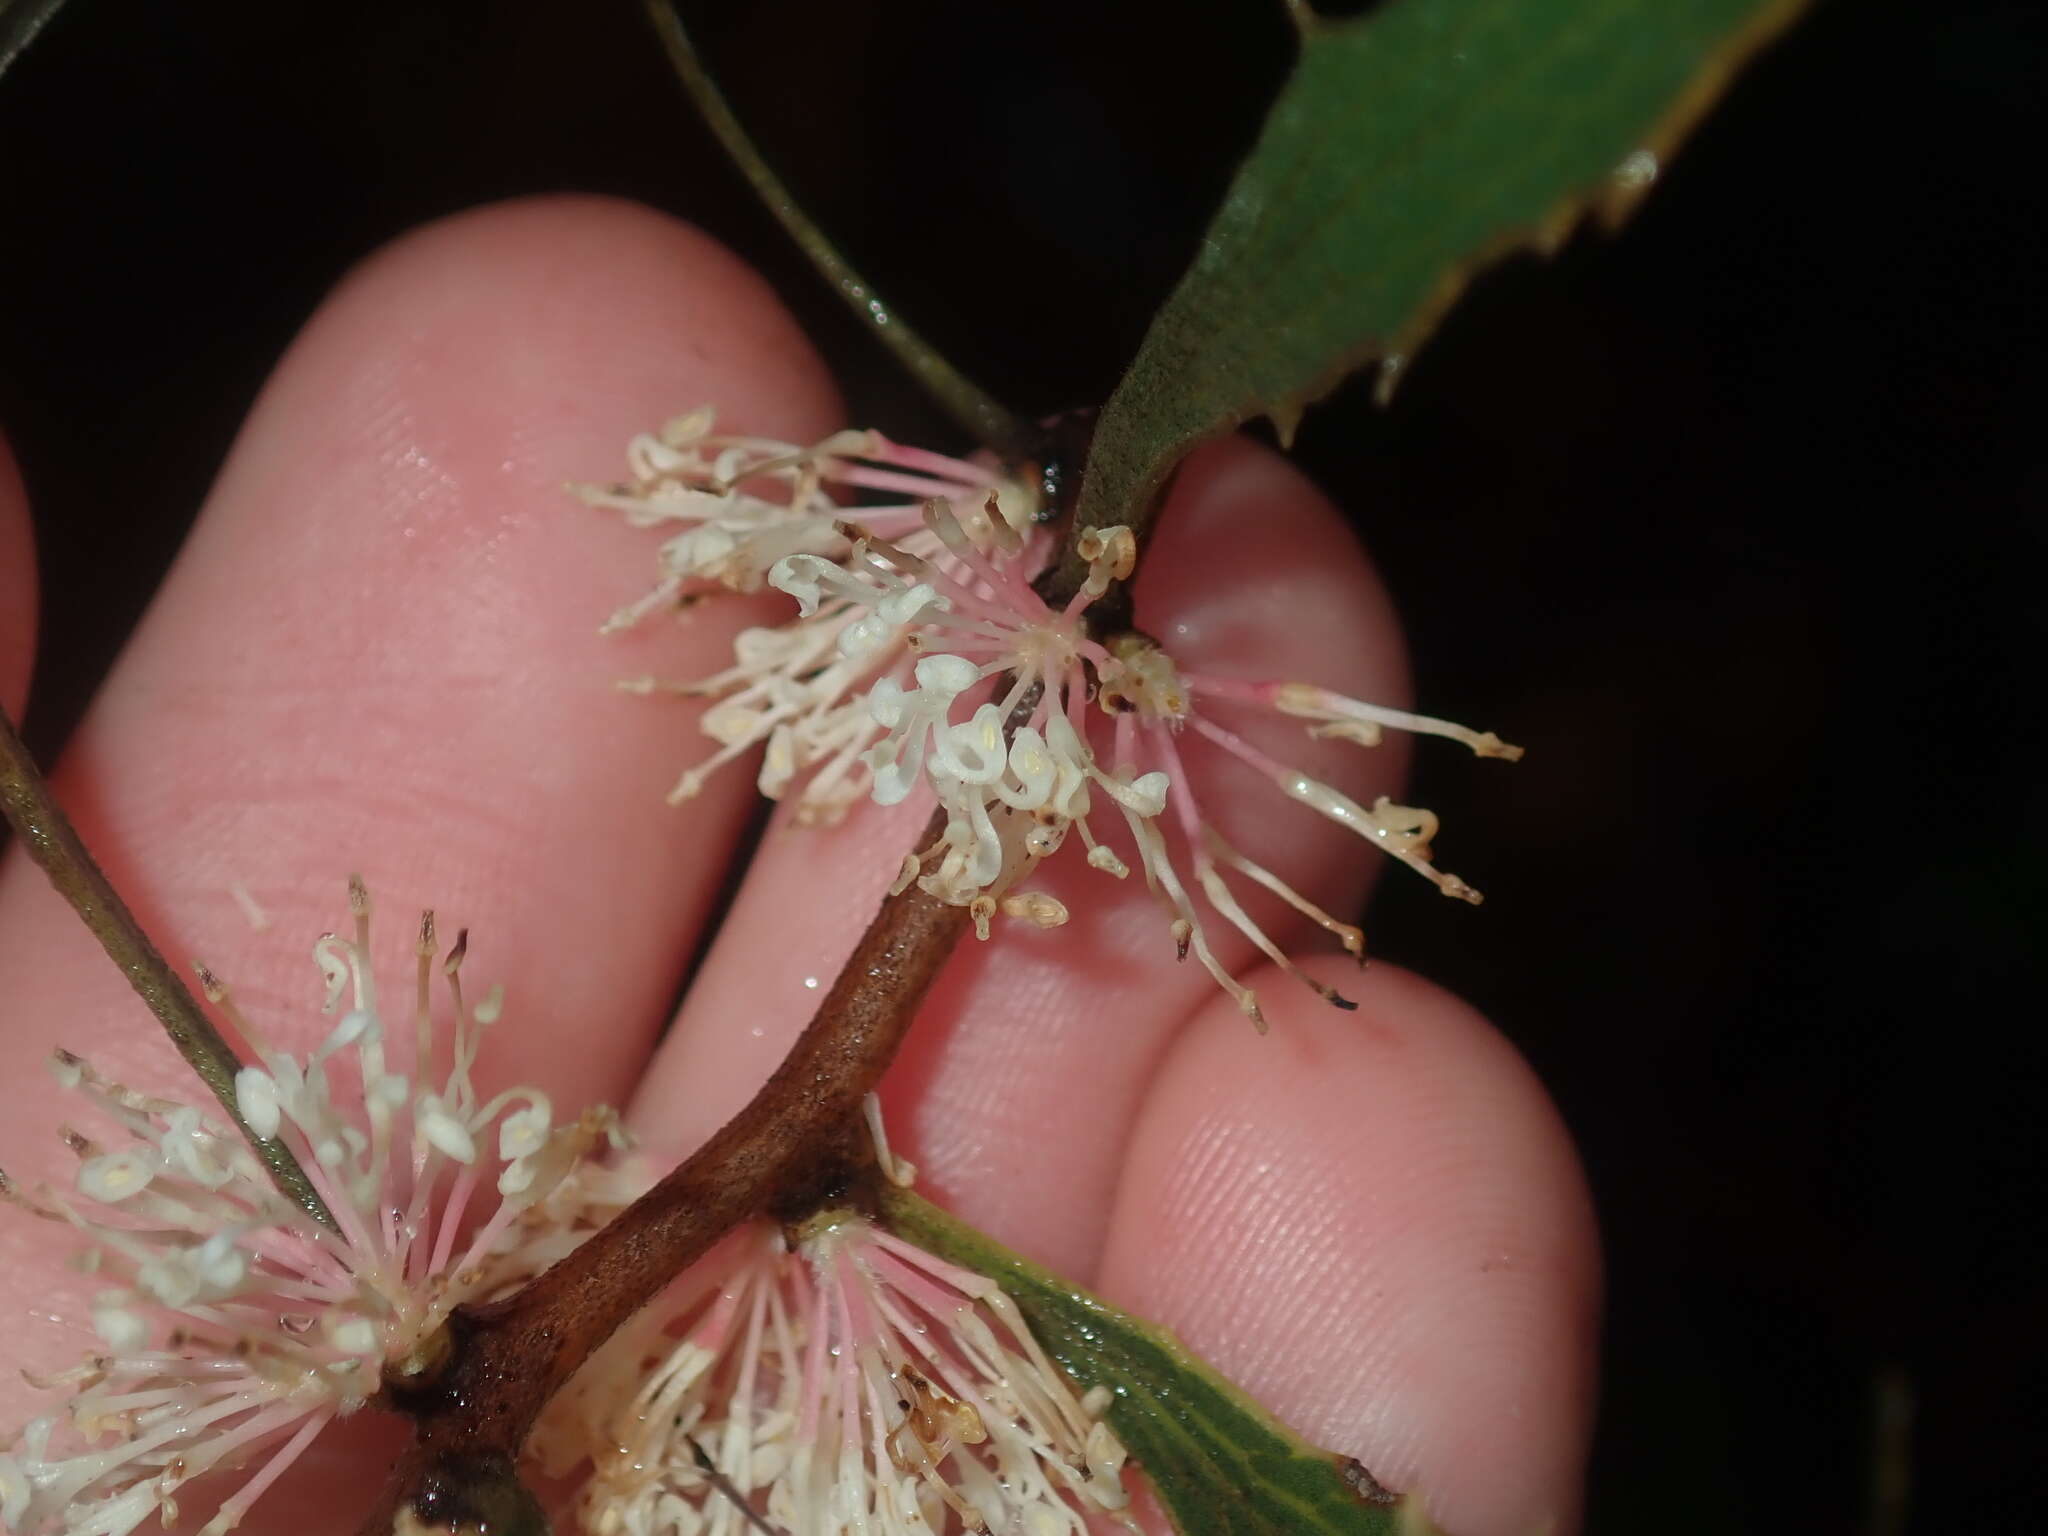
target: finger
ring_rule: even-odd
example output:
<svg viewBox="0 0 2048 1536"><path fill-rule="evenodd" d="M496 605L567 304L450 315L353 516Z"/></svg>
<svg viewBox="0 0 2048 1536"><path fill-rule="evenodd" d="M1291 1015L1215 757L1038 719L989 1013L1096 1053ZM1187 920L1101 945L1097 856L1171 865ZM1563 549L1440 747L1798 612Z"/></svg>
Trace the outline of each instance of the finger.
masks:
<svg viewBox="0 0 2048 1536"><path fill-rule="evenodd" d="M1075 915L1068 926L1045 934L1011 923L988 945L967 944L926 1006L890 1084L893 1127L936 1187L964 1214L1071 1273L1091 1267L1130 1110L1164 1038L1214 985L1194 964L1177 965L1164 917L1137 874L1121 884L1082 865L1077 838L1031 882L1058 895ZM1305 676L1374 698L1402 697L1400 646L1385 598L1333 509L1278 456L1240 440L1206 451L1183 472L1136 591L1137 619L1188 665L1252 676ZM926 811L909 804L881 817L864 808L833 832L779 830L771 834L637 1101L641 1117L691 1143L722 1121L774 1064L845 956L914 839ZM1345 912L1357 902L1373 856L1267 786L1252 786L1191 744L1189 767L1227 834L1316 898ZM1391 788L1400 756L1302 740L1300 729L1269 719L1253 729L1270 748L1357 791ZM1242 965L1250 946L1212 919L1210 929L1226 965ZM1265 906L1275 933L1290 929Z"/></svg>
<svg viewBox="0 0 2048 1536"><path fill-rule="evenodd" d="M326 1029L308 946L319 932L345 925L343 877L361 869L379 905L379 959L406 977L418 909L438 907L446 943L459 922L475 926L468 976L505 982L510 1001L480 1070L488 1079L538 1082L571 1114L590 1097L622 1095L658 1025L729 845L741 788L678 814L662 805L677 721L612 693L621 653L595 627L643 578L644 540L598 520L561 493L562 482L615 463L625 431L711 397L739 424L805 437L837 415L815 359L761 282L700 234L645 211L597 200L550 200L491 209L428 228L367 263L323 306L268 385L172 575L90 713L58 776L59 793L169 956L203 953L280 1044L303 1046ZM194 1094L147 1014L35 870L17 857L0 877L0 1102L9 1117L5 1159L17 1175L55 1167L54 1124L79 1108L49 1091L41 1060L59 1040L140 1086ZM50 1281L69 1244L8 1220L9 1242L30 1245L0 1284L0 1309L84 1317L88 1280ZM84 1335L41 1323L18 1357L38 1369L75 1357ZM686 627L677 647L712 662L738 615ZM268 932L253 933L230 894L242 887L268 915Z"/></svg>
<svg viewBox="0 0 2048 1536"><path fill-rule="evenodd" d="M1263 1040L1236 1026L1226 1006L1209 1005L1164 1058L1131 1140L1099 1283L1104 1295L1169 1328L1314 1443L1355 1457L1392 1489L1420 1491L1439 1526L1462 1536L1522 1536L1574 1528L1591 1408L1599 1283L1597 1242L1588 1199L1569 1139L1541 1088L1511 1047L1461 1003L1416 976L1379 964L1358 989L1360 1012L1341 1016L1286 996Z"/></svg>
<svg viewBox="0 0 2048 1536"><path fill-rule="evenodd" d="M33 661L37 615L37 587L33 536L24 488L4 437L0 437L0 706L18 723L22 718Z"/></svg>
<svg viewBox="0 0 2048 1536"><path fill-rule="evenodd" d="M676 721L609 693L622 655L595 633L595 620L641 583L642 542L578 511L559 489L567 476L616 461L624 427L714 394L739 418L801 434L829 416L829 391L798 335L758 281L702 236L645 211L602 201L547 201L490 210L429 228L367 264L323 307L266 391L175 571L82 729L59 782L86 830L173 954L200 944L245 998L294 1006L306 995L303 943L335 921L341 876L358 865L372 881L400 953L420 904L476 925L476 960L504 978L523 1016L553 1021L555 1032L497 1042L500 1068L543 1074L567 1100L622 1089L720 868L738 794L672 815L660 805ZM0 909L0 978L31 1012L126 1056L152 1029L41 883L14 869ZM730 620L714 615L683 630L677 649L710 660L726 647ZM253 892L282 939L247 934L227 896L236 883Z"/></svg>

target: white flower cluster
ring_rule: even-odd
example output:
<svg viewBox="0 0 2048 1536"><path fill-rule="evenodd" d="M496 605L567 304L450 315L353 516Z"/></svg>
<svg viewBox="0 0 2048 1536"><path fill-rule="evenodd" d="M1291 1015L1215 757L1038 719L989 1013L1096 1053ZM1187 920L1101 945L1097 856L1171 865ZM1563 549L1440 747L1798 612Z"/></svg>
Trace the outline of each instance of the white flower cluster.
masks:
<svg viewBox="0 0 2048 1536"><path fill-rule="evenodd" d="M1207 705L1249 706L1305 720L1309 734L1374 746L1386 727L1450 737L1485 757L1518 758L1521 749L1449 722L1364 703L1297 680L1246 682L1187 671L1142 632L1091 636L1085 611L1134 569L1136 548L1127 528L1081 529L1075 547L1090 569L1082 589L1058 611L1033 586L1051 548L993 471L848 431L809 449L705 437L711 416L702 411L665 432L668 458L637 440L634 484L601 500L644 522L662 496L683 497L673 464L699 463L716 448L722 537L749 553L740 566L686 562L666 545L657 603L675 600L694 576L744 590L765 581L798 601L794 622L740 635L732 668L673 690L716 696L702 723L720 750L685 774L671 799L695 793L709 772L762 744L761 789L778 800L794 790L799 822L833 822L863 798L893 805L926 786L946 815L941 838L905 861L900 881L972 910L983 938L996 911L1050 927L1069 920L1063 902L1019 884L1076 830L1092 867L1122 879L1130 863L1095 834L1088 817L1106 802L1124 826L1180 956L1194 955L1253 1021L1263 1024L1256 999L1217 958L1190 888L1266 957L1342 1007L1345 1000L1295 967L1234 894L1226 874L1270 893L1363 956L1363 936L1224 841L1202 809L1179 744L1190 731L1255 769L1283 793L1423 874L1447 895L1476 903L1480 893L1431 862L1436 816L1382 797L1369 807L1263 751L1221 723ZM840 508L823 497L826 483L929 495L922 506ZM744 481L780 475L779 500L749 501Z"/></svg>
<svg viewBox="0 0 2048 1536"><path fill-rule="evenodd" d="M937 548L922 522L922 504L931 497L957 497L974 509L962 521L975 535L1021 549L1029 532L1035 502L1024 481L1004 478L986 466L899 445L874 432L844 431L808 448L768 439L714 435L715 413L707 406L634 440L628 451L631 479L615 485L574 487L587 503L621 511L634 526L684 525L659 550L660 578L648 593L611 616L606 631L628 628L659 610L684 608L707 591L751 592L760 589L778 562L795 555L847 561L860 534L848 528L834 488L912 498L863 506L859 511L865 531L898 537L911 555ZM669 795L672 804L693 797L717 769L758 747L764 749L757 782L763 794L778 800L796 783L796 814L809 825L834 823L868 795L873 777L862 757L877 735L865 697L879 676L899 671L900 647L873 643L899 636L906 619L868 613L828 596L811 622L798 626L748 628L735 639L734 666L711 676L674 684L643 677L621 683L628 692L671 692L712 699L700 726L716 745L712 755L686 770Z"/></svg>
<svg viewBox="0 0 2048 1536"><path fill-rule="evenodd" d="M15 1536L126 1536L153 1521L175 1526L184 1501L219 1503L200 1536L230 1532L334 1421L429 1373L452 1346L445 1326L455 1308L505 1295L573 1249L645 1188L644 1169L595 1158L624 1141L607 1109L557 1126L545 1094L525 1087L483 1098L473 1068L499 1001L465 1002L459 977L467 935L440 957L431 913L421 921L411 995L394 1010L371 969L368 894L352 881L353 935L315 944L333 1027L303 1058L270 1047L217 979L201 968L207 994L261 1060L237 1074L236 1106L257 1144L191 1105L131 1090L60 1051L55 1072L112 1131L106 1140L65 1132L78 1165L67 1189L22 1190L0 1173L0 1198L86 1235L85 1268L105 1282L91 1306L100 1347L75 1368L30 1381L65 1401L0 1441L0 1525ZM813 1217L798 1234L764 1223L740 1228L599 1352L547 1412L532 1449L548 1473L578 1475L583 1529L606 1536L736 1536L767 1521L795 1536L929 1536L943 1531L1085 1536L1098 1513L1129 1525L1121 1446L1101 1417L1107 1397L1078 1398L995 1282L932 1257L850 1211ZM333 1225L276 1188L258 1152L273 1141L291 1153ZM872 1094L866 1116L882 1175L906 1185L914 1170L890 1151ZM437 964L454 1007L452 1038L437 1038L430 995ZM395 1073L393 1023L410 1011L410 1075Z"/></svg>
<svg viewBox="0 0 2048 1536"><path fill-rule="evenodd" d="M482 1031L499 1013L497 996L467 1006L459 978L466 934L441 962L456 1019L441 1071L429 994L438 949L431 913L421 921L411 1002L411 1076L394 1072L387 1017L370 964L368 895L351 881L352 936L320 938L315 948L335 1026L305 1059L269 1047L215 977L201 970L207 993L261 1057L236 1079L237 1107L254 1134L288 1148L334 1222L328 1227L281 1193L243 1136L193 1106L124 1088L68 1052L56 1055L56 1075L109 1125L111 1141L65 1133L79 1161L71 1190L22 1191L0 1174L0 1195L87 1236L86 1267L107 1282L92 1305L102 1349L78 1367L34 1384L70 1393L67 1404L0 1441L0 1521L16 1535L123 1536L154 1516L175 1523L181 1486L200 1475L262 1459L204 1527L205 1536L229 1531L330 1422L431 1363L450 1311L518 1286L585 1238L626 1196L591 1155L619 1138L614 1115L602 1108L558 1126L543 1092L517 1088L483 1101L471 1078Z"/></svg>
<svg viewBox="0 0 2048 1536"><path fill-rule="evenodd" d="M907 533L916 528L919 505L932 495L983 495L1002 488L1014 502L1018 488L983 465L896 444L877 432L846 430L808 447L764 438L715 434L716 410L706 406L666 423L658 433L638 436L628 446L629 479L607 485L579 484L570 488L591 506L619 510L634 527L683 526L659 550L660 580L648 593L613 616L605 629L627 628L653 612L679 604L693 586L711 585L741 592L758 590L774 561L793 553L829 554L844 549L846 541L835 525L843 510L831 495L833 487L868 490L911 499L862 509L871 526Z"/></svg>
<svg viewBox="0 0 2048 1536"><path fill-rule="evenodd" d="M544 1466L560 1475L589 1464L577 1507L590 1536L741 1536L758 1521L796 1536L925 1536L948 1531L1084 1536L1097 1514L1129 1524L1123 1447L1101 1417L1107 1395L1082 1398L1034 1340L1012 1301L990 1280L932 1257L848 1211L816 1216L794 1238L768 1223L741 1228L592 1359L544 1418L537 1440Z"/></svg>
<svg viewBox="0 0 2048 1536"><path fill-rule="evenodd" d="M875 802L894 805L927 784L946 813L946 827L935 846L907 860L901 876L952 904L971 907L984 938L997 907L1049 927L1066 920L1064 907L1043 893L1013 894L1014 887L1077 828L1098 865L1121 870L1121 863L1091 834L1092 788L1140 818L1159 815L1167 786L1163 775L1133 781L1103 772L1086 743L1091 675L1113 674L1118 664L1082 627L1081 612L1131 562L1134 550L1127 530L1110 530L1095 541L1091 580L1064 612L1051 609L1024 578L1019 547L997 537L1003 521L993 510L973 528L960 523L948 502L934 499L922 511L937 552L927 559L871 534L858 538L842 564L803 554L777 562L769 581L799 601L799 626L820 616L825 593L844 614L865 614L841 628L840 650L858 657L886 650L891 666L870 686L865 705L878 734L864 752ZM1008 676L1001 698L981 697L983 685Z"/></svg>

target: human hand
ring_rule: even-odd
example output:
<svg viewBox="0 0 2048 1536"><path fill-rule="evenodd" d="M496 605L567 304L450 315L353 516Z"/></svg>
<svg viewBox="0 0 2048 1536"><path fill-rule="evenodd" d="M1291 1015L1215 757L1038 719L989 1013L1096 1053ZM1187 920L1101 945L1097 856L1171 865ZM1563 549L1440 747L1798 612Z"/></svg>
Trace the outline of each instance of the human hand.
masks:
<svg viewBox="0 0 2048 1536"><path fill-rule="evenodd" d="M432 226L365 263L312 319L261 397L182 556L67 753L57 786L83 833L169 955L204 957L287 1048L317 1039L309 941L336 924L346 872L365 874L395 954L421 906L472 928L472 973L505 982L510 1003L483 1067L490 1084L538 1083L565 1109L607 1099L663 1154L685 1153L750 1095L803 1024L917 835L925 808L864 809L835 831L768 830L670 1029L660 1024L720 896L753 789L737 771L674 811L661 793L697 747L676 707L617 696L612 677L715 671L737 626L787 606L778 594L699 606L682 626L601 640L597 622L645 583L651 544L562 495L563 480L606 475L630 432L706 400L732 425L805 441L846 423L815 356L760 282L705 238L642 209L559 199L490 209ZM1591 1404L1597 1264L1590 1212L1569 1143L1534 1078L1493 1030L1437 987L1384 964L1359 973L1306 932L1270 925L1361 1006L1344 1014L1273 974L1256 979L1272 1029L1261 1038L1197 968L1178 965L1147 892L1056 861L1040 879L1076 916L1051 934L1014 926L956 956L886 1085L892 1134L932 1195L1022 1252L1169 1326L1311 1440L1354 1456L1461 1536L1570 1527ZM1138 621L1211 669L1303 677L1392 704L1406 697L1398 633L1385 595L1332 507L1269 450L1234 441L1204 451L1181 476L1136 590ZM192 1096L194 1085L132 993L38 873L16 853L0 872L1 1160L22 1183L68 1178L55 1130L75 1108L50 1089L41 1061L59 1043L137 1086ZM0 1222L0 1315L14 1321L9 1363L53 1371L92 1351L91 1278L65 1270L66 1234L12 1213ZM1336 912L1360 904L1373 856L1271 796L1228 794L1233 766L1192 753L1232 839ZM318 1447L294 1489L259 1505L247 1531L351 1530L384 1471L375 1431ZM18 497L0 483L0 696L18 712L31 656ZM1353 793L1395 788L1402 749L1297 748L1289 752ZM9 1376L0 1425L50 1409L53 1398ZM240 884L270 916L270 932L252 932L228 893ZM1224 963L1246 972L1248 945L1217 932Z"/></svg>

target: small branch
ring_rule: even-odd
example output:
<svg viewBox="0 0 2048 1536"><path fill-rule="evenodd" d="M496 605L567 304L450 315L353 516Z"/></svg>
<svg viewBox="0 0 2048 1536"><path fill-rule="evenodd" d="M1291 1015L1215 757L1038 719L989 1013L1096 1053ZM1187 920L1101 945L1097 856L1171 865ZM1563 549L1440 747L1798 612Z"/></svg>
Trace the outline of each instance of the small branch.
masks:
<svg viewBox="0 0 2048 1536"><path fill-rule="evenodd" d="M819 272L866 325L871 335L894 355L955 420L988 447L1014 462L1032 458L1040 437L1033 427L968 379L907 324L847 262L766 163L704 65L669 0L646 0L646 9L680 79L723 147L765 204Z"/></svg>
<svg viewBox="0 0 2048 1536"><path fill-rule="evenodd" d="M892 1060L925 994L970 921L967 909L943 904L914 885L885 900L815 1015L772 1077L714 1137L602 1230L515 1295L491 1306L458 1312L450 1325L455 1348L448 1372L426 1392L397 1401L418 1423L415 1445L397 1468L383 1505L361 1529L382 1536L401 1505L416 1504L441 1467L510 1464L547 1401L613 1332L736 1224L769 1210L808 1209L839 1187L863 1158L861 1104ZM926 843L943 827L943 812L926 832Z"/></svg>
<svg viewBox="0 0 2048 1536"><path fill-rule="evenodd" d="M30 857L38 864L161 1023L169 1039L208 1088L265 1165L281 1194L321 1223L334 1229L334 1219L285 1144L257 1136L240 1114L234 1081L241 1064L178 974L163 957L85 847L4 711L0 711L0 804Z"/></svg>

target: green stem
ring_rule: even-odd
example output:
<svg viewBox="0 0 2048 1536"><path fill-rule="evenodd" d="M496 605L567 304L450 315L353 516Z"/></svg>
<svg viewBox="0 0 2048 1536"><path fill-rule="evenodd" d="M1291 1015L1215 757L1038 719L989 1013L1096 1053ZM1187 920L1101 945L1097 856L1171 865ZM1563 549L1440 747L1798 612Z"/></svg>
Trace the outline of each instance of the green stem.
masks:
<svg viewBox="0 0 2048 1536"><path fill-rule="evenodd" d="M988 447L1012 462L1035 457L1040 437L1033 427L969 380L911 328L848 263L767 164L710 75L669 0L646 0L647 10L681 80L723 147L766 205L812 263L868 327L872 335L905 365L922 386L966 429Z"/></svg>
<svg viewBox="0 0 2048 1536"><path fill-rule="evenodd" d="M335 1220L284 1143L259 1137L242 1118L235 1092L235 1078L241 1064L190 990L158 950L86 848L4 711L0 711L0 806L29 856L39 865L160 1022L172 1043L208 1088L266 1166L280 1193L331 1230Z"/></svg>
<svg viewBox="0 0 2048 1536"><path fill-rule="evenodd" d="M61 7L62 0L0 0L0 74L4 74Z"/></svg>

